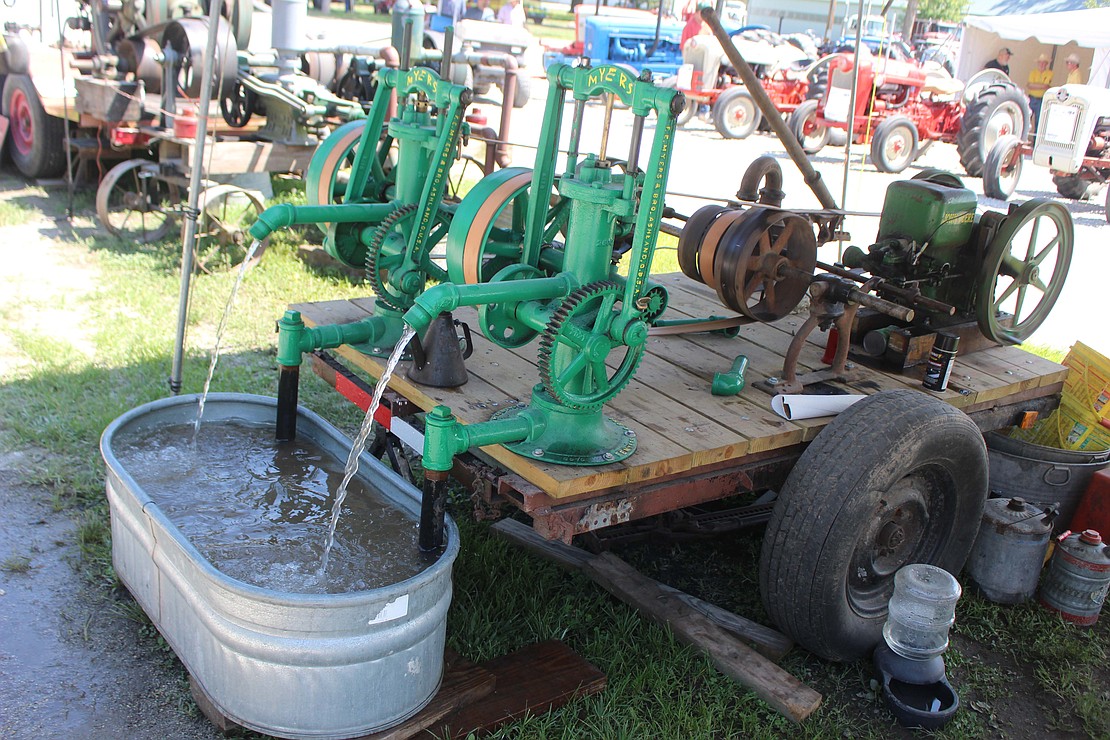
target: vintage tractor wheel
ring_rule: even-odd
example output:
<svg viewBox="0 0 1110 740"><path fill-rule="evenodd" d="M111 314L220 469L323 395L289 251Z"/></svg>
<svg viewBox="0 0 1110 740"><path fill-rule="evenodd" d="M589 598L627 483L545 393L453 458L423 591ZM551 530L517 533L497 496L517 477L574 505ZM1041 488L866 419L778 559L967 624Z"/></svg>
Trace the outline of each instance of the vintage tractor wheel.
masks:
<svg viewBox="0 0 1110 740"><path fill-rule="evenodd" d="M177 83L187 98L198 98L201 93L203 61L208 35L208 25L206 20L201 18L185 17L167 23L162 35L162 47L169 46L180 58L177 77ZM235 85L238 72L237 50L229 24L221 17L217 25L217 45L212 74L212 83L210 93L213 99L218 99L223 91Z"/></svg>
<svg viewBox="0 0 1110 740"><path fill-rule="evenodd" d="M8 149L15 165L23 175L33 178L58 176L65 171L65 120L46 114L33 82L28 75L9 74L4 81L2 99L2 112L10 120L10 129L7 137L10 142Z"/></svg>
<svg viewBox="0 0 1110 740"><path fill-rule="evenodd" d="M874 394L856 403L831 422L806 449L783 486L764 537L760 565L760 588L765 608L777 626L810 651L828 660L847 661L863 658L880 641L896 570L908 563L929 563L957 574L965 562L977 532L988 489L987 456L983 437L970 418L955 408L918 390L904 389Z"/></svg>
<svg viewBox="0 0 1110 740"><path fill-rule="evenodd" d="M983 179L984 194L989 197L1007 201L1016 189L1023 168L1024 156L1021 140L1014 136L1004 136L999 139L989 153L984 164Z"/></svg>
<svg viewBox="0 0 1110 740"><path fill-rule="evenodd" d="M159 164L147 160L133 159L118 164L108 171L98 187L96 195L96 209L99 220L108 231L126 241L142 245L167 237L175 227L175 215L180 199L178 187L173 183L161 178Z"/></svg>
<svg viewBox="0 0 1110 740"><path fill-rule="evenodd" d="M910 179L924 181L942 185L953 188L963 188L964 184L957 176L947 171L936 168L925 168L913 175Z"/></svg>
<svg viewBox="0 0 1110 740"><path fill-rule="evenodd" d="M876 127L871 144L871 160L880 172L895 174L901 172L915 160L917 154L918 138L916 125L907 116L895 116L884 120Z"/></svg>
<svg viewBox="0 0 1110 740"><path fill-rule="evenodd" d="M985 158L998 139L1003 136L1013 135L1024 141L1029 133L1031 113L1026 96L1022 90L1012 83L998 82L985 86L968 105L961 120L956 142L960 161L966 172L973 177L981 176Z"/></svg>
<svg viewBox="0 0 1110 740"><path fill-rule="evenodd" d="M742 87L737 86L730 89L718 97L712 109L714 126L723 137L734 139L744 139L751 135L758 127L762 118L761 112L748 91Z"/></svg>
<svg viewBox="0 0 1110 740"><path fill-rule="evenodd" d="M801 103L790 116L788 120L788 126L801 145L804 152L808 154L817 154L829 141L829 129L825 126L818 123L816 118L817 100L808 100Z"/></svg>
<svg viewBox="0 0 1110 740"><path fill-rule="evenodd" d="M989 245L977 279L976 309L979 328L989 339L1004 344L1017 344L1028 338L1045 320L1062 291L1070 265L1074 241L1073 221L1066 208L1058 203L1040 199L1033 199L1011 209L1010 213L1002 219ZM1002 315L1012 316L1009 327L1002 324Z"/></svg>
<svg viewBox="0 0 1110 740"><path fill-rule="evenodd" d="M813 64L809 69L806 76L808 84L805 95L806 99L819 100L823 98L828 87L829 69L828 57L824 57Z"/></svg>
<svg viewBox="0 0 1110 740"><path fill-rule="evenodd" d="M1063 197L1075 200L1081 200L1087 197L1092 189L1093 182L1082 178L1077 175L1053 175L1053 181L1059 194Z"/></svg>
<svg viewBox="0 0 1110 740"><path fill-rule="evenodd" d="M252 239L248 230L266 207L259 196L249 191L231 185L221 184L205 189L198 199L198 214L194 252L194 260L196 268L206 273L228 270L241 264L250 256L249 264L253 265L260 260L269 240L265 240L250 254Z"/></svg>
<svg viewBox="0 0 1110 740"><path fill-rule="evenodd" d="M687 98L683 110L676 118L676 126L681 127L690 122L694 117L699 107L699 102Z"/></svg>

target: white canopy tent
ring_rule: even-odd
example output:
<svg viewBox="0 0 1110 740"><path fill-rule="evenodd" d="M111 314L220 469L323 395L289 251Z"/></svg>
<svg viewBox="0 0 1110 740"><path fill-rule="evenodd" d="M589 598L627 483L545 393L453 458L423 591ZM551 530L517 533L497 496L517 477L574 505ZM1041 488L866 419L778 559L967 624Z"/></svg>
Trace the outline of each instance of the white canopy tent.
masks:
<svg viewBox="0 0 1110 740"><path fill-rule="evenodd" d="M966 81L996 55L1001 47L1009 47L1013 53L1010 63L1010 76L1018 84L1024 86L1039 54L1045 53L1052 59L1051 68L1054 73L1054 84L1063 84L1067 74L1065 59L1071 52L1079 55L1083 80L1089 84L1104 87L1110 86L1110 7L1036 14L967 17L956 76Z"/></svg>

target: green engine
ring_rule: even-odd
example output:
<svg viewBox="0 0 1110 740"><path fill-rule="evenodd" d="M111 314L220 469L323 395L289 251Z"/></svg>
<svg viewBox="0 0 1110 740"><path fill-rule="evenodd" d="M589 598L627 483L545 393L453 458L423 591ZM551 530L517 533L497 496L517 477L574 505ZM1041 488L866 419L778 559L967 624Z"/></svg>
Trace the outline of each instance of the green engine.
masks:
<svg viewBox="0 0 1110 740"><path fill-rule="evenodd" d="M858 247L848 247L843 256L843 263L854 270L860 268L899 287L916 288L923 295L955 306L962 312L971 310L981 256L976 237L976 215L977 195L967 188L928 180L908 180L892 183L887 190L876 242L865 252Z"/></svg>

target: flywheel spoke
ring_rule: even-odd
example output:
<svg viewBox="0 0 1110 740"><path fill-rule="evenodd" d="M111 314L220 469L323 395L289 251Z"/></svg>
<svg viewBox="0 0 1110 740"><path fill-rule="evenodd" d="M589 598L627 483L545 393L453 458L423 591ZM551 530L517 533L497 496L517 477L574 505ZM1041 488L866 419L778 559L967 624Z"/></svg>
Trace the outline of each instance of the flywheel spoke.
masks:
<svg viewBox="0 0 1110 740"><path fill-rule="evenodd" d="M1030 262L1031 265L1040 265L1052 250L1053 250L1058 246L1060 239L1060 235L1055 236Z"/></svg>

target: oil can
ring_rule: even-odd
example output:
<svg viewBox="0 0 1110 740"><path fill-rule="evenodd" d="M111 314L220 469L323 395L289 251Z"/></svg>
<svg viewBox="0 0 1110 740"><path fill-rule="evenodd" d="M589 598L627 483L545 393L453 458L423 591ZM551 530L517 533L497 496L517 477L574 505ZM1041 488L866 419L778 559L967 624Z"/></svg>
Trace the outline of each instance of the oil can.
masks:
<svg viewBox="0 0 1110 740"><path fill-rule="evenodd" d="M1045 607L1057 612L1066 620L1082 626L1090 626L1096 622L1110 586L1110 548L1105 545L1098 531L1088 529L1081 533L1058 537L1058 544L1041 587L1040 602Z"/></svg>

